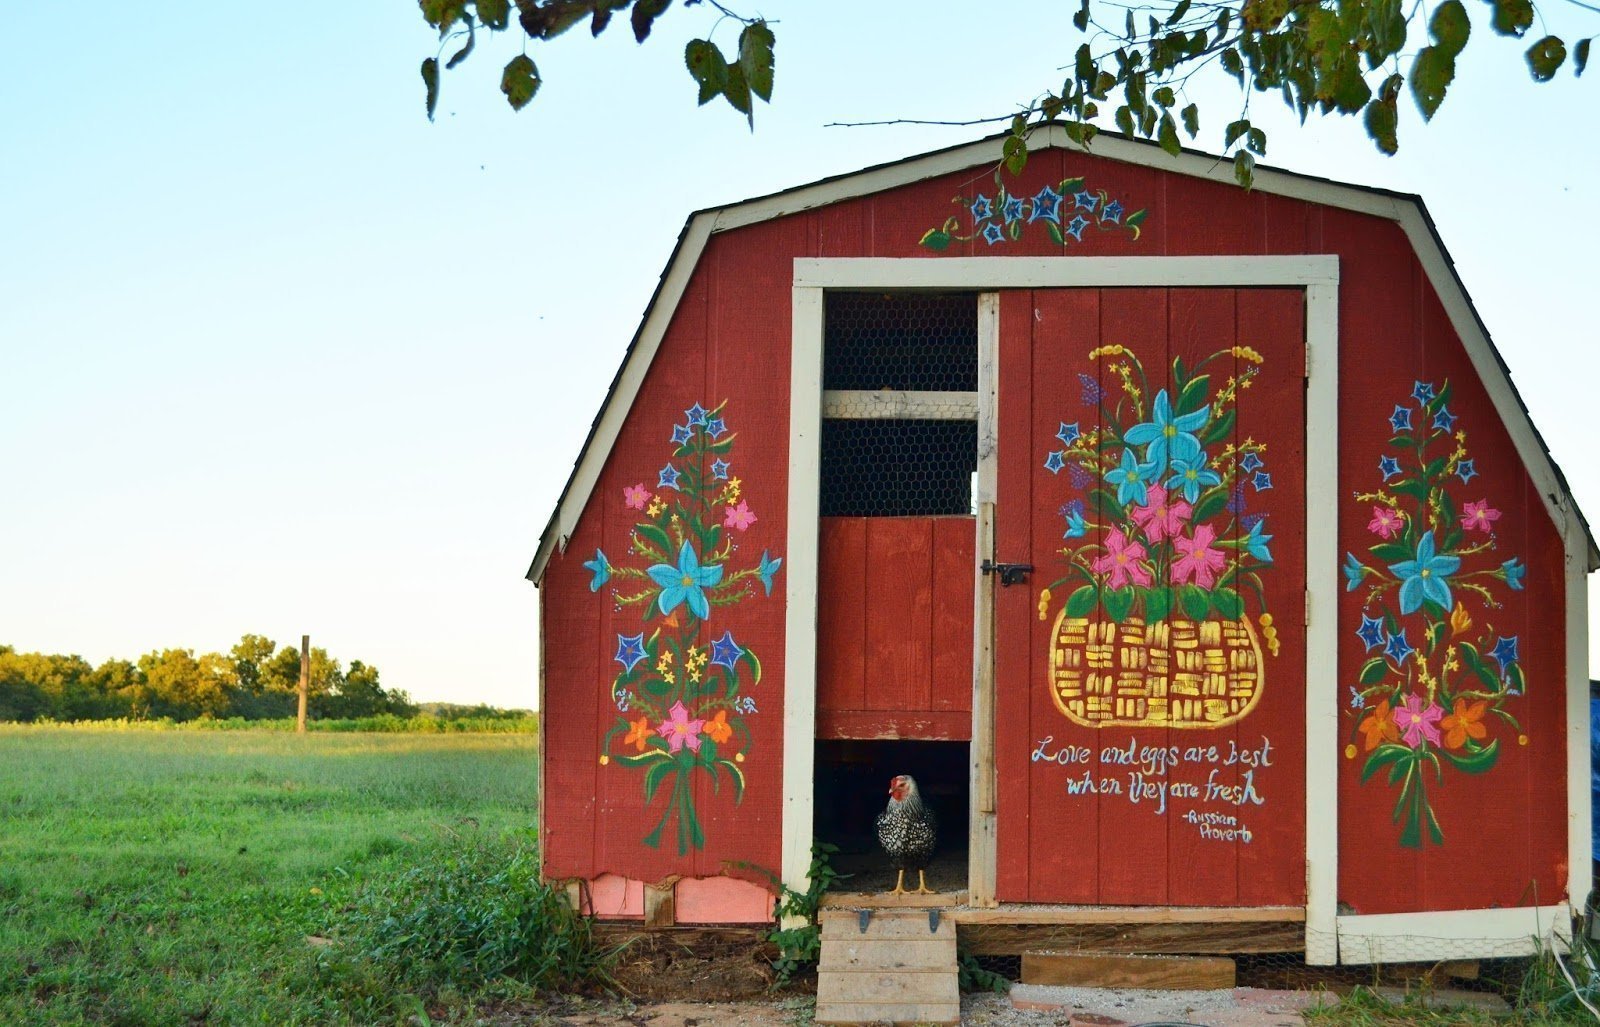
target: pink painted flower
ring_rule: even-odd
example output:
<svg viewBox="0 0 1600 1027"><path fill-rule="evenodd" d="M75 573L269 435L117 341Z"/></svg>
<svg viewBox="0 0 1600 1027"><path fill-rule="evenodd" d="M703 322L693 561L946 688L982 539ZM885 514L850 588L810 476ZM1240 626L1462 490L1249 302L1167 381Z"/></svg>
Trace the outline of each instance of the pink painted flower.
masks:
<svg viewBox="0 0 1600 1027"><path fill-rule="evenodd" d="M1107 575L1107 584L1112 588L1122 588L1131 582L1145 587L1151 584L1151 573L1140 563L1147 555L1144 544L1131 541L1123 531L1115 531L1106 537L1107 554L1095 559L1091 565L1094 572Z"/></svg>
<svg viewBox="0 0 1600 1027"><path fill-rule="evenodd" d="M1465 503L1463 509L1464 514L1463 526L1486 532L1493 531L1492 523L1500 518L1501 512L1488 506L1486 498L1475 503L1469 502Z"/></svg>
<svg viewBox="0 0 1600 1027"><path fill-rule="evenodd" d="M624 487L624 497L626 506L631 509L643 510L651 498L651 494L642 483Z"/></svg>
<svg viewBox="0 0 1600 1027"><path fill-rule="evenodd" d="M1192 538L1176 537L1173 541L1174 549L1181 554L1172 565L1173 580L1179 582L1190 578L1199 588L1209 588L1216 582L1217 574L1225 565L1227 557L1220 551L1210 547L1215 538L1215 532L1211 525L1203 524L1195 527Z"/></svg>
<svg viewBox="0 0 1600 1027"><path fill-rule="evenodd" d="M1394 719L1406 744L1416 749L1424 738L1433 745L1440 745L1441 739L1439 723L1444 714L1444 709L1435 703L1424 705L1421 696L1411 695L1406 698L1401 708L1395 711Z"/></svg>
<svg viewBox="0 0 1600 1027"><path fill-rule="evenodd" d="M1176 538L1180 533L1186 519L1192 511L1191 505L1180 498L1175 502L1170 502L1171 493L1165 487L1154 487L1149 490L1146 503L1134 506L1130 514L1151 542L1159 542L1166 538Z"/></svg>
<svg viewBox="0 0 1600 1027"><path fill-rule="evenodd" d="M725 515L724 527L735 528L740 531L745 531L759 518L749 509L746 501L741 500L736 506L731 505L726 508Z"/></svg>
<svg viewBox="0 0 1600 1027"><path fill-rule="evenodd" d="M1398 511L1386 506L1379 505L1373 507L1373 516L1368 526L1370 530L1376 533L1385 539L1392 539L1399 533L1403 525L1402 518Z"/></svg>
<svg viewBox="0 0 1600 1027"><path fill-rule="evenodd" d="M688 712L681 702L677 702L670 709L668 719L661 722L658 731L659 736L668 741L669 752L676 753L686 745L693 752L698 753L701 745L700 735L705 725L704 719L688 720Z"/></svg>

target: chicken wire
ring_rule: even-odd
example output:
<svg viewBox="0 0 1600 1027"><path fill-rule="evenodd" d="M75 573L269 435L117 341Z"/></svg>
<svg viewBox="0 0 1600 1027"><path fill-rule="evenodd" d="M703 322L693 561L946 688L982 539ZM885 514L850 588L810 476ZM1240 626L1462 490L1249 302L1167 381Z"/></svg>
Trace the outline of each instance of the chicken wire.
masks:
<svg viewBox="0 0 1600 1027"><path fill-rule="evenodd" d="M977 332L977 293L918 293L830 292L825 295L823 388L827 390L976 391L978 387Z"/></svg>
<svg viewBox="0 0 1600 1027"><path fill-rule="evenodd" d="M974 421L911 419L825 419L822 423L819 509L822 516L913 516L966 515L972 513L972 478L976 469L977 433Z"/></svg>

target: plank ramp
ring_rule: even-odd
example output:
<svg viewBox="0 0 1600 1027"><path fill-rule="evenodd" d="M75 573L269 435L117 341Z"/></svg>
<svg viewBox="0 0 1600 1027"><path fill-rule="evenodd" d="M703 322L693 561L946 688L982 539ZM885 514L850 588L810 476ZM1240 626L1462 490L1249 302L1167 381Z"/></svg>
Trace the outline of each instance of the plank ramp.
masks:
<svg viewBox="0 0 1600 1027"><path fill-rule="evenodd" d="M1236 970L1234 959L1219 957L1170 956L1096 952L1064 952L1035 951L1023 953L1021 981L1027 984L1104 988L1129 988L1163 990L1211 990L1230 989L1235 986Z"/></svg>
<svg viewBox="0 0 1600 1027"><path fill-rule="evenodd" d="M948 917L939 917L936 929L930 925L930 910L871 909L865 931L861 929L860 914L854 910L823 910L820 916L821 940L815 1022L820 1025L867 1024L959 1024L960 1014L956 927Z"/></svg>

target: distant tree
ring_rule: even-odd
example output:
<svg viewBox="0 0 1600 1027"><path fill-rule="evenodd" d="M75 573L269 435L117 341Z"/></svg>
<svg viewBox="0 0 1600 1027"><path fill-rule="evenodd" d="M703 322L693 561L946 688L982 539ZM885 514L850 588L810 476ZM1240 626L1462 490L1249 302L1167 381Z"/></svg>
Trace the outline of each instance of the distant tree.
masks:
<svg viewBox="0 0 1600 1027"><path fill-rule="evenodd" d="M413 715L417 712L404 692L386 690L380 685L378 669L359 660L352 660L348 670L342 676L333 693L322 699L316 707L316 715L320 718L336 719L365 717L387 714L404 717Z"/></svg>
<svg viewBox="0 0 1600 1027"><path fill-rule="evenodd" d="M92 719L98 715L99 705L92 678L93 667L80 657L37 653L17 653L8 646L0 657L0 719L28 721L43 719L58 720Z"/></svg>
<svg viewBox="0 0 1600 1027"><path fill-rule="evenodd" d="M90 678L93 690L96 694L100 709L90 719L131 718L137 716L134 706L144 687L143 675L136 664L123 659L108 659L95 669Z"/></svg>
<svg viewBox="0 0 1600 1027"><path fill-rule="evenodd" d="M144 678L144 688L149 700L149 715L184 720L204 716L223 716L227 714L235 684L232 662L219 654L207 653L197 659L190 649L167 649L149 653L139 659L139 668Z"/></svg>

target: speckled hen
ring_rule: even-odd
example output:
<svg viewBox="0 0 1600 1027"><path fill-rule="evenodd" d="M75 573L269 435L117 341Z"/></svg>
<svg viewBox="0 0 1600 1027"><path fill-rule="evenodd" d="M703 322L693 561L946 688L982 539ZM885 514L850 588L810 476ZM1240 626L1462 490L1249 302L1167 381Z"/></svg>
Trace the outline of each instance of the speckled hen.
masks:
<svg viewBox="0 0 1600 1027"><path fill-rule="evenodd" d="M903 884L906 871L917 870L919 884L915 894L934 894L925 883L925 869L933 854L937 840L937 821L932 811L924 804L914 779L908 775L899 775L890 780L888 808L878 816L876 824L879 842L898 870L897 881L892 894L908 894Z"/></svg>

